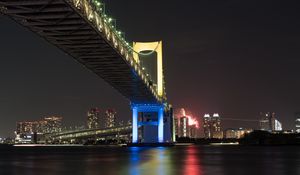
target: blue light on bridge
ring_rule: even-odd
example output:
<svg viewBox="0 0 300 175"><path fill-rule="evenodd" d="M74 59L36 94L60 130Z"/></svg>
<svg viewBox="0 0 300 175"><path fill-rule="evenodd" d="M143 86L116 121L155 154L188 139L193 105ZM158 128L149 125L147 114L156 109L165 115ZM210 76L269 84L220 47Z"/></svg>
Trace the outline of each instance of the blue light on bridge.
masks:
<svg viewBox="0 0 300 175"><path fill-rule="evenodd" d="M158 142L160 143L164 142L164 136L163 138L164 134L164 129L163 125L164 125L163 121L164 115L164 111L163 107L161 107L159 108L158 117Z"/></svg>
<svg viewBox="0 0 300 175"><path fill-rule="evenodd" d="M135 105L136 104L132 105L132 113L133 117L132 122L132 143L138 143L138 127L141 126L152 125L156 125L157 127L157 141L155 142L163 143L164 141L164 106L159 104L141 104ZM153 122L149 121L138 122L138 113L140 112L144 112L148 113L149 112L153 112L157 113L157 122ZM144 134L144 137L147 137L147 135L145 136Z"/></svg>
<svg viewBox="0 0 300 175"><path fill-rule="evenodd" d="M138 111L137 107L132 107L133 118L132 123L132 143L138 143Z"/></svg>

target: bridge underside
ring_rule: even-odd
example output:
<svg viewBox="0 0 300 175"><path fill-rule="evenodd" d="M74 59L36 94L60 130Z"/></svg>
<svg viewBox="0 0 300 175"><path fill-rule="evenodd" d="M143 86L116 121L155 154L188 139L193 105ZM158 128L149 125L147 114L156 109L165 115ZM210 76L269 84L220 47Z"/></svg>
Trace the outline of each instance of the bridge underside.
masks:
<svg viewBox="0 0 300 175"><path fill-rule="evenodd" d="M121 54L114 46L112 42L108 40L104 32L99 32L95 26L86 18L78 8L75 8L71 1L65 0L0 0L0 11L13 19L20 24L28 28L42 37L68 54L107 82L133 103L159 103L153 91L152 83L145 83L134 68L128 59Z"/></svg>

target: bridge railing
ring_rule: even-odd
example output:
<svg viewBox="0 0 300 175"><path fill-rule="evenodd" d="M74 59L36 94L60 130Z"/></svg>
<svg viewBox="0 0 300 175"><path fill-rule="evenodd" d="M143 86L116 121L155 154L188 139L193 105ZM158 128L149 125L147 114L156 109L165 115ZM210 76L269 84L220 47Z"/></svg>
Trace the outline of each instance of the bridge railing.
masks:
<svg viewBox="0 0 300 175"><path fill-rule="evenodd" d="M106 40L122 57L128 64L132 66L136 73L144 82L151 91L154 96L160 101L163 99L158 95L157 89L153 85L153 80L150 79L149 74L140 64L140 63L135 60L133 56L134 51L128 42L124 38L122 35L122 32L117 30L115 25L112 24L113 19L107 16L103 7L103 3L98 0L67 0L76 10L80 12L85 19L92 25L99 34L103 36Z"/></svg>

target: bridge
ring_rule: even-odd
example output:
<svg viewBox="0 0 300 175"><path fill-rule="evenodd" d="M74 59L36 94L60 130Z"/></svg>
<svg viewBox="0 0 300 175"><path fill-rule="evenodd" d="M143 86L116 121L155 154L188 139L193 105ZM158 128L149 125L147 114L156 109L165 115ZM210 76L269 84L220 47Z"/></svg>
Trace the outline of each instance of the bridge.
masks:
<svg viewBox="0 0 300 175"><path fill-rule="evenodd" d="M51 139L52 140L61 140L59 141L65 140L78 139L82 139L91 138L109 136L120 135L125 135L130 134L132 130L132 126L130 125L127 125L123 126L110 128L96 129L85 129L72 131L68 131L46 135L46 137Z"/></svg>
<svg viewBox="0 0 300 175"><path fill-rule="evenodd" d="M99 0L0 0L0 13L5 14L18 23L37 34L69 55L88 69L103 79L130 101L132 112L132 143L138 143L140 139L138 128L143 127L143 135L145 142L170 142L174 141L174 136L172 133L173 116L171 107L167 102L163 73L162 46L162 41L154 42L135 42L131 45L124 37L113 22L113 19L106 14L104 8L104 4ZM157 53L157 73L156 82L152 79L147 70L142 64L139 55L149 55L155 52ZM143 51L152 51L146 53Z"/></svg>

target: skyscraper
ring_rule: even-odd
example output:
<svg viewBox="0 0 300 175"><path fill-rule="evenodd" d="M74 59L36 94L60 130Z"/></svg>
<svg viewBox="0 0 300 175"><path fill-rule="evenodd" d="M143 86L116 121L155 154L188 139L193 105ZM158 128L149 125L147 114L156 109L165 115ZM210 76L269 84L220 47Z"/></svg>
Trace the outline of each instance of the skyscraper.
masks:
<svg viewBox="0 0 300 175"><path fill-rule="evenodd" d="M175 117L174 120L174 125L175 135L178 136L179 136L179 122L178 118Z"/></svg>
<svg viewBox="0 0 300 175"><path fill-rule="evenodd" d="M210 114L205 114L203 120L204 137L207 138L211 138L211 135L210 122L211 119Z"/></svg>
<svg viewBox="0 0 300 175"><path fill-rule="evenodd" d="M90 109L87 113L87 128L90 129L95 129L100 127L100 110L97 108L94 108Z"/></svg>
<svg viewBox="0 0 300 175"><path fill-rule="evenodd" d="M216 138L220 139L223 138L223 132L221 130L221 119L218 113L214 113L211 119L212 134L212 138Z"/></svg>
<svg viewBox="0 0 300 175"><path fill-rule="evenodd" d="M175 130L178 137L192 137L194 138L199 137L199 124L197 119L195 116L194 118L192 114L187 114L184 108L181 108L180 111L177 112L175 122L174 120L175 126Z"/></svg>
<svg viewBox="0 0 300 175"><path fill-rule="evenodd" d="M112 109L108 109L107 111L106 109L105 116L105 128L109 128L117 126L116 125L116 111Z"/></svg>
<svg viewBox="0 0 300 175"><path fill-rule="evenodd" d="M220 139L223 138L223 132L221 130L221 118L219 114L218 113L214 113L212 116L209 114L205 114L203 120L203 126L205 138L216 138Z"/></svg>
<svg viewBox="0 0 300 175"><path fill-rule="evenodd" d="M189 132L189 119L186 115L185 109L183 108L181 108L179 113L177 117L178 130L177 133L178 131L178 136L181 137L190 137Z"/></svg>
<svg viewBox="0 0 300 175"><path fill-rule="evenodd" d="M262 113L261 111L260 115L261 119L259 122L260 126L260 130L270 131L274 131L276 130L275 125L275 115L274 111L273 113L268 112L266 113Z"/></svg>
<svg viewBox="0 0 300 175"><path fill-rule="evenodd" d="M193 125L190 125L189 128L189 134L190 138L198 138L198 131L197 133L198 129L197 127L194 123Z"/></svg>
<svg viewBox="0 0 300 175"><path fill-rule="evenodd" d="M180 127L179 125L180 131L179 129L180 133L179 131L180 134L180 137L189 137L189 118L185 116L182 116L180 119Z"/></svg>

